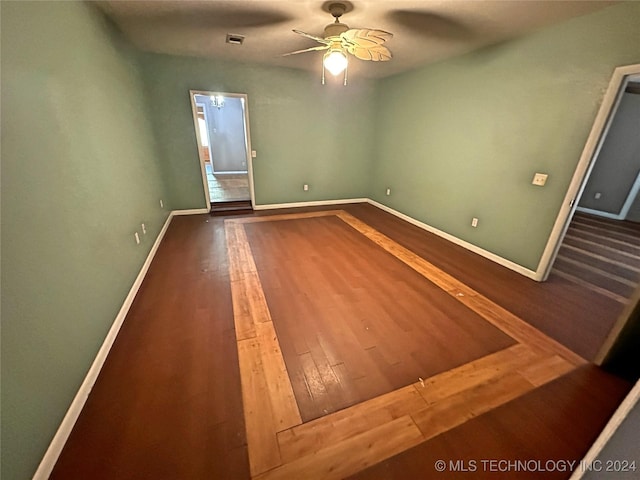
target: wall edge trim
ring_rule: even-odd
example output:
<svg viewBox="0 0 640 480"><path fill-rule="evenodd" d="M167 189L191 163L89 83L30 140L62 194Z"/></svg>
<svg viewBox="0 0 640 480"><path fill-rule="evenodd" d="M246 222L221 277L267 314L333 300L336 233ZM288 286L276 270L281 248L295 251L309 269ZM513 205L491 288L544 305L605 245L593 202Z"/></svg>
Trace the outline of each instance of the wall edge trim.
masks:
<svg viewBox="0 0 640 480"><path fill-rule="evenodd" d="M365 203L370 200L367 198L353 198L351 199L323 200L318 201L298 202L274 204L269 204L255 205L253 210L266 210L290 208L333 205L355 203Z"/></svg>
<svg viewBox="0 0 640 480"><path fill-rule="evenodd" d="M210 210L206 208L200 208L198 209L193 209L173 210L171 213L172 216L182 216L186 215L205 214L210 213Z"/></svg>
<svg viewBox="0 0 640 480"><path fill-rule="evenodd" d="M32 480L44 480L48 479L69 437L94 385L121 327L143 281L171 222L176 212L171 211L168 216L145 260L134 282L91 365L87 373L49 445L34 475Z"/></svg>

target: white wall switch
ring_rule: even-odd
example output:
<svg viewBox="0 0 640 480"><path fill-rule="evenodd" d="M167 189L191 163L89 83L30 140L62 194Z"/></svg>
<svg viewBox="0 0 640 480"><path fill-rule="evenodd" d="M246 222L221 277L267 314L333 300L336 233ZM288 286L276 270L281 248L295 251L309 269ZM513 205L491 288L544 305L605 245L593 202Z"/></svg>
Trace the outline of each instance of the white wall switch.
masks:
<svg viewBox="0 0 640 480"><path fill-rule="evenodd" d="M134 235L135 240L138 245L140 244L140 240L138 232L135 232Z"/></svg>
<svg viewBox="0 0 640 480"><path fill-rule="evenodd" d="M303 186L303 190L306 191L310 190L309 189L309 185L308 184L304 184Z"/></svg>
<svg viewBox="0 0 640 480"><path fill-rule="evenodd" d="M600 199L602 195L601 192L596 192L594 196L595 199Z"/></svg>
<svg viewBox="0 0 640 480"><path fill-rule="evenodd" d="M389 196L390 196L391 192L391 190L392 189L388 188L386 190L386 195Z"/></svg>
<svg viewBox="0 0 640 480"><path fill-rule="evenodd" d="M146 228L144 223L141 223L141 226L142 232L145 236L147 232L146 233Z"/></svg>
<svg viewBox="0 0 640 480"><path fill-rule="evenodd" d="M163 208L164 208L163 201L161 198L159 202L160 203L160 207Z"/></svg>
<svg viewBox="0 0 640 480"><path fill-rule="evenodd" d="M476 227L478 226L478 218L474 218L476 217L472 218L471 226L475 228Z"/></svg>
<svg viewBox="0 0 640 480"><path fill-rule="evenodd" d="M256 158L257 155L256 150L252 150L251 152L251 156L252 158Z"/></svg>
<svg viewBox="0 0 640 480"><path fill-rule="evenodd" d="M539 173L535 173L532 183L532 184L538 186L544 186L548 177L548 174Z"/></svg>

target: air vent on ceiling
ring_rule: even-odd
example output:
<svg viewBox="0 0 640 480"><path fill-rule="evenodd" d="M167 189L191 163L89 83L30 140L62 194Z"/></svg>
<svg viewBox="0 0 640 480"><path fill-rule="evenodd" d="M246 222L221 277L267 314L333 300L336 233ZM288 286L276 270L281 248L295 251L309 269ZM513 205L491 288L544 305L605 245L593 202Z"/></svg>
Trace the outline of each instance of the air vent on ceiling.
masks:
<svg viewBox="0 0 640 480"><path fill-rule="evenodd" d="M233 34L227 34L226 39L226 43L227 43L235 45L242 45L244 41L245 37L243 35Z"/></svg>

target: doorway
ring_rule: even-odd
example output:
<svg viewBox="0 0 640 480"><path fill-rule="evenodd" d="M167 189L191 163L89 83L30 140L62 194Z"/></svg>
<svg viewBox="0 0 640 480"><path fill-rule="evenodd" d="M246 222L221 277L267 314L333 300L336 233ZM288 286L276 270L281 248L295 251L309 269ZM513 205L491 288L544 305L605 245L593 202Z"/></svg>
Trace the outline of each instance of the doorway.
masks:
<svg viewBox="0 0 640 480"><path fill-rule="evenodd" d="M640 225L634 215L640 180L640 163L637 127L640 116L640 65L629 65L615 70L577 167L538 270L548 281L563 284L568 288L581 287L609 304L608 313L598 320L601 327L619 332L627 320L629 308L637 301L638 286L640 282Z"/></svg>
<svg viewBox="0 0 640 480"><path fill-rule="evenodd" d="M638 132L640 117L640 75L629 77L621 90L616 108L612 112L605 132L576 202L577 206L556 257L551 273L584 287L595 293L609 297L620 304L620 309L628 303L640 281L640 224L633 208L636 202L640 185L640 138Z"/></svg>
<svg viewBox="0 0 640 480"><path fill-rule="evenodd" d="M252 208L254 204L249 126L246 94L240 94L192 90L190 93L205 195L211 211L247 210Z"/></svg>
<svg viewBox="0 0 640 480"><path fill-rule="evenodd" d="M547 279L555 262L577 208L581 201L591 175L597 162L621 102L629 85L640 81L640 64L616 67L604 97L570 184L548 241L537 269L537 279L543 281ZM635 183L625 197L625 203L631 195L637 194ZM632 216L635 205L627 209ZM593 192L594 198L598 192Z"/></svg>

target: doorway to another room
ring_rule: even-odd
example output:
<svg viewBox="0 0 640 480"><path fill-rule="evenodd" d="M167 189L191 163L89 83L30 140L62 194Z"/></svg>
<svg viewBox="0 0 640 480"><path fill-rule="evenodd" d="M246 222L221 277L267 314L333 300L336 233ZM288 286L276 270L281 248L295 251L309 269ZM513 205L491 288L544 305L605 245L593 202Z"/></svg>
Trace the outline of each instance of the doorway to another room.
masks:
<svg viewBox="0 0 640 480"><path fill-rule="evenodd" d="M567 193L539 268L550 283L563 284L568 288L584 288L592 299L597 299L605 308L590 319L580 318L580 330L589 334L600 345L598 353L586 357L600 366L640 302L640 165L637 154L639 144L636 132L640 111L640 64L616 67L602 102Z"/></svg>
<svg viewBox="0 0 640 480"><path fill-rule="evenodd" d="M246 210L251 210L253 203L251 168L251 154L248 129L248 120L246 104L246 95L215 92L191 91L191 98L205 193L213 213Z"/></svg>

